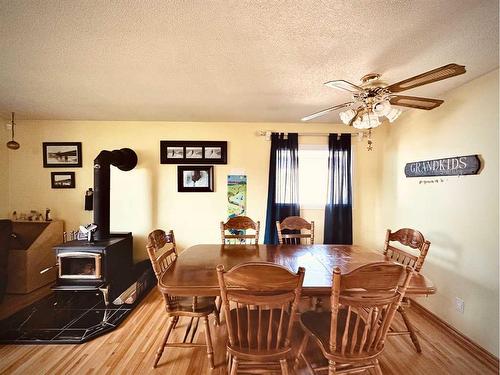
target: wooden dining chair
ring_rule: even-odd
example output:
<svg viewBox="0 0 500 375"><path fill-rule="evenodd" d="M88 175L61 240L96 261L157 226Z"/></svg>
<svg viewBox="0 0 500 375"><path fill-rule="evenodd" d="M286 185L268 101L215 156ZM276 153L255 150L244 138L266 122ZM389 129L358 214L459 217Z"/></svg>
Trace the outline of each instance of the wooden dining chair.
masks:
<svg viewBox="0 0 500 375"><path fill-rule="evenodd" d="M281 244L295 244L300 245L303 239L305 243L314 244L314 221L308 222L304 219L298 216L290 216L286 218L281 222L277 221L276 220L276 224L279 242ZM298 231L298 233L284 233L284 231ZM302 230L307 230L309 233L301 233Z"/></svg>
<svg viewBox="0 0 500 375"><path fill-rule="evenodd" d="M229 219L226 223L220 221L221 239L223 244L249 244L253 243L257 245L259 240L260 223L259 221L255 222L250 218L246 216L237 216ZM253 230L255 234L246 234L246 230ZM228 234L227 235L226 231L238 231L238 233Z"/></svg>
<svg viewBox="0 0 500 375"><path fill-rule="evenodd" d="M300 266L296 275L284 267L279 265L263 262L242 263L226 272L221 264L217 266L217 271L224 311L226 317L229 340L227 347L228 370L231 375L235 375L238 371L256 373L281 369L282 374L289 375L288 360L291 350L291 336L295 313L301 292L304 275L304 269Z"/></svg>
<svg viewBox="0 0 500 375"><path fill-rule="evenodd" d="M343 276L338 267L334 269L333 275L331 297L331 311L321 312L308 311L300 315L300 322L305 334L298 351L295 367L299 364L300 359L304 360L309 370L314 373L327 370L329 375L351 373L373 368L376 374L382 374L378 360L378 356L382 353L386 336L396 311L403 298L412 274L412 268L403 266L392 262L379 262L363 266ZM314 343L319 346L324 356L328 361L328 366L313 368L304 354L309 339L313 339Z"/></svg>
<svg viewBox="0 0 500 375"><path fill-rule="evenodd" d="M215 305L215 299L212 297L184 297L169 295L162 293L165 303L167 316L170 318L163 340L157 352L153 367L156 367L163 353L165 347L206 347L209 364L210 368L214 369L213 350L209 326L208 318L211 313L218 314ZM147 251L155 274L159 281L164 272L170 272L175 263L177 256L174 233L171 231L167 234L162 230L156 229L148 235ZM177 324L180 317L186 317L190 318L188 325L182 342L172 343L167 342L171 332ZM201 344L193 342L199 323L200 319L203 320L205 331L206 344ZM215 319L218 320L217 314Z"/></svg>
<svg viewBox="0 0 500 375"><path fill-rule="evenodd" d="M421 232L408 228L403 228L393 232L389 229L387 230L384 248L384 254L390 259L403 265L407 265L413 268L415 272L419 273L423 265L431 243L425 239ZM407 329L402 331L394 330L392 327L388 335L409 335L417 351L421 353L421 347L416 332L405 311L410 305L410 300L405 297L398 310ZM406 251L392 245L391 242L395 242L406 247Z"/></svg>

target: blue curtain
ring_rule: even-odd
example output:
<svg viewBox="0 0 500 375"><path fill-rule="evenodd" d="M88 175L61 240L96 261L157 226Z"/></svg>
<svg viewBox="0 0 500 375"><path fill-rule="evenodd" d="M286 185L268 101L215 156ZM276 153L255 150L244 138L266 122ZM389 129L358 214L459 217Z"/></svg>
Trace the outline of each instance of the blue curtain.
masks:
<svg viewBox="0 0 500 375"><path fill-rule="evenodd" d="M329 134L329 160L328 191L327 204L325 208L324 241L325 244L352 244L352 188L351 165L351 134L343 134L339 136L336 134Z"/></svg>
<svg viewBox="0 0 500 375"><path fill-rule="evenodd" d="M275 221L280 221L289 216L296 216L300 215L300 209L298 199L298 133L289 133L287 137L284 133L272 133L271 138L271 144L269 174L268 196L264 244L278 244L278 240Z"/></svg>

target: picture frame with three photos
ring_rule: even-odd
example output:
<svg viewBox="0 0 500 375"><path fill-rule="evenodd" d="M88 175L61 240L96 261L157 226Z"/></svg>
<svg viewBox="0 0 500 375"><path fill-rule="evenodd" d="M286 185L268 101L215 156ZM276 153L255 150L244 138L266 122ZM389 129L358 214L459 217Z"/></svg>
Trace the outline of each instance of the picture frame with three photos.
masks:
<svg viewBox="0 0 500 375"><path fill-rule="evenodd" d="M170 141L162 140L160 143L160 164L227 164L227 141Z"/></svg>

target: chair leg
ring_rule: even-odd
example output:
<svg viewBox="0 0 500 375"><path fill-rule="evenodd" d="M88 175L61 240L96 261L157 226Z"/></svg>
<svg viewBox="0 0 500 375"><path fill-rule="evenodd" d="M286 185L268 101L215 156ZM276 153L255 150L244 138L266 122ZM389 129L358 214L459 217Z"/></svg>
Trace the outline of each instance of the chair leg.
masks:
<svg viewBox="0 0 500 375"><path fill-rule="evenodd" d="M232 365L232 355L230 353L226 352L226 354L227 374L229 375L231 371Z"/></svg>
<svg viewBox="0 0 500 375"><path fill-rule="evenodd" d="M282 374L283 375L289 375L289 373L287 361L286 359L282 359L281 361L280 359L280 363Z"/></svg>
<svg viewBox="0 0 500 375"><path fill-rule="evenodd" d="M304 336L299 347L296 357L293 369L296 371L298 367L302 353L304 352L307 345L309 339L309 335L305 333L304 332Z"/></svg>
<svg viewBox="0 0 500 375"><path fill-rule="evenodd" d="M216 308L214 310L214 315L215 319L214 324L216 326L220 326L220 316L219 311L216 306Z"/></svg>
<svg viewBox="0 0 500 375"><path fill-rule="evenodd" d="M383 375L379 362L376 358L374 361L374 370L376 375Z"/></svg>
<svg viewBox="0 0 500 375"><path fill-rule="evenodd" d="M232 362L230 375L237 375L238 365L238 359L235 357L233 357Z"/></svg>
<svg viewBox="0 0 500 375"><path fill-rule="evenodd" d="M209 361L209 365L211 369L214 369L214 366L213 349L210 332L208 316L204 316L205 336L206 340L207 352L207 356Z"/></svg>
<svg viewBox="0 0 500 375"><path fill-rule="evenodd" d="M415 347L417 352L420 353L422 352L421 347L419 342L415 331L409 319L406 314L405 310L402 306L398 306L398 311L401 315L410 335L410 337Z"/></svg>
<svg viewBox="0 0 500 375"><path fill-rule="evenodd" d="M331 360L327 361L329 362L328 369L328 375L335 375L336 373L335 366L335 362Z"/></svg>
<svg viewBox="0 0 500 375"><path fill-rule="evenodd" d="M155 360L152 368L156 368L159 361L162 355L169 336L174 326L176 317L172 317L169 322L166 332L160 347L158 348Z"/></svg>
<svg viewBox="0 0 500 375"><path fill-rule="evenodd" d="M216 320L214 324L221 326L223 312L222 307L222 300L220 296L218 297L216 297L215 305L216 309Z"/></svg>

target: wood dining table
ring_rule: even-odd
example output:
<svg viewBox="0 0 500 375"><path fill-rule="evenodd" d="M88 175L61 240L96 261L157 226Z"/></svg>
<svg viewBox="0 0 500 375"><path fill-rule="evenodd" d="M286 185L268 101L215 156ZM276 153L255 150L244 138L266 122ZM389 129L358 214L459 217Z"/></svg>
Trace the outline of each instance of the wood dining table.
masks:
<svg viewBox="0 0 500 375"><path fill-rule="evenodd" d="M166 273L162 275L158 284L160 292L180 296L218 296L220 292L216 270L216 266L222 264L227 271L238 264L247 262L264 261L284 266L296 273L299 267L304 267L306 271L303 286L302 295L309 296L330 295L332 283L332 270L338 266L342 274L348 273L359 267L370 263L390 260L380 252L355 245L234 245L201 244L187 248L182 252ZM406 293L413 296L430 295L436 293L436 288L430 280L420 273L414 273Z"/></svg>

